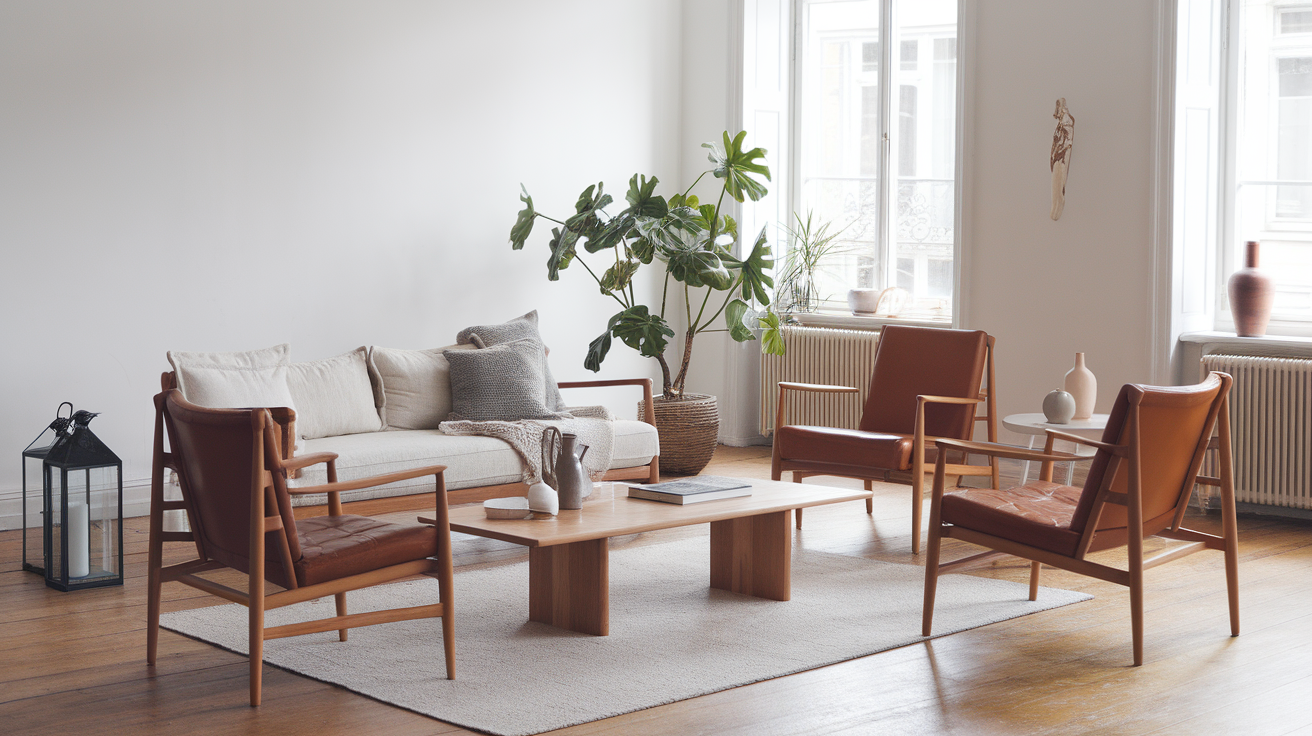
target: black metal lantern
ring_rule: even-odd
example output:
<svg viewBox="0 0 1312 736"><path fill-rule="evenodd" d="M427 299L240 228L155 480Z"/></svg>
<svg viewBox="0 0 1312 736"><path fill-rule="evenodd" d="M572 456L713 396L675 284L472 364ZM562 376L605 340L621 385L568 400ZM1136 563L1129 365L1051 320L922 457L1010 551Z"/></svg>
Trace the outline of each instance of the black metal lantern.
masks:
<svg viewBox="0 0 1312 736"><path fill-rule="evenodd" d="M23 452L23 569L44 575L47 586L65 591L123 584L122 524L122 462L87 426L97 414L85 411L74 412L71 404L65 401L57 411L57 418ZM38 481L41 497L42 534L40 555L36 554L34 529L29 531L29 495L34 497ZM60 416L65 406L69 408L69 417Z"/></svg>

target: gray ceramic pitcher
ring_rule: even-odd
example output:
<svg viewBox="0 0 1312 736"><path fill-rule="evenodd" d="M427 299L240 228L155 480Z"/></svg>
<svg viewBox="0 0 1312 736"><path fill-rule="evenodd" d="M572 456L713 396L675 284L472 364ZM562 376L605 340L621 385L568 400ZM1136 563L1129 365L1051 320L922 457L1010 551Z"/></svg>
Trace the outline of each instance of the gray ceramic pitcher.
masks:
<svg viewBox="0 0 1312 736"><path fill-rule="evenodd" d="M583 498L591 488L591 478L581 462L588 449L586 445L577 442L577 435L569 433L562 434L557 427L547 427L542 434L542 475L545 482L557 490L559 497L559 509L581 509Z"/></svg>

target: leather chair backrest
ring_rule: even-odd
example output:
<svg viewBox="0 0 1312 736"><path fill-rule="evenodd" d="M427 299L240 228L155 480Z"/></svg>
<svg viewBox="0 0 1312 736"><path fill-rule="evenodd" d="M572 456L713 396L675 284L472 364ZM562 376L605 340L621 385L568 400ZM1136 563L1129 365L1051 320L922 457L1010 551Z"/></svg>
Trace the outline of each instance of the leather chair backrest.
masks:
<svg viewBox="0 0 1312 736"><path fill-rule="evenodd" d="M164 392L161 404L174 461L193 528L207 557L244 572L249 571L252 484L256 466L275 467L267 458L272 421L265 409L209 409L187 402L177 389ZM266 578L286 586L284 565L280 556L282 531L273 531L266 538ZM275 498L294 561L299 560L301 553L289 496L275 488ZM263 413L263 422L256 418L256 412Z"/></svg>
<svg viewBox="0 0 1312 736"><path fill-rule="evenodd" d="M918 395L936 395L976 399L980 394L988 347L988 337L986 332L889 325L883 328L878 343L869 393L859 428L864 431L913 434ZM925 429L928 436L970 440L977 406L930 404L925 409Z"/></svg>
<svg viewBox="0 0 1312 736"><path fill-rule="evenodd" d="M1129 443L1129 418L1138 405L1141 501L1145 535L1153 534L1172 525L1177 511L1188 502L1201 461L1231 382L1229 375L1213 372L1201 383L1193 386L1161 387L1126 384L1118 395L1102 438L1103 442L1121 445ZM1112 463L1112 453L1100 449L1093 461L1071 524L1072 531L1083 532L1093 511L1097 494ZM1116 504L1105 504L1098 519L1098 530L1122 529L1128 525L1126 507ZM1110 487L1110 491L1129 494L1130 463L1127 458L1117 465Z"/></svg>

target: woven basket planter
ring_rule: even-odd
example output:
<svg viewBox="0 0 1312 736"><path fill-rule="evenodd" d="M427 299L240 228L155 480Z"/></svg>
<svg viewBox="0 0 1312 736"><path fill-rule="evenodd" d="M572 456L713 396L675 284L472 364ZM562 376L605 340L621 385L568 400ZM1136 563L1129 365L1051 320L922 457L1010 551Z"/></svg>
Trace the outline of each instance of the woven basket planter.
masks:
<svg viewBox="0 0 1312 736"><path fill-rule="evenodd" d="M660 446L660 471L669 473L694 475L698 473L710 462L717 445L719 418L716 396L686 393L680 397L671 400L658 395L653 401L655 418ZM645 409L644 402L639 401L638 417L644 416Z"/></svg>

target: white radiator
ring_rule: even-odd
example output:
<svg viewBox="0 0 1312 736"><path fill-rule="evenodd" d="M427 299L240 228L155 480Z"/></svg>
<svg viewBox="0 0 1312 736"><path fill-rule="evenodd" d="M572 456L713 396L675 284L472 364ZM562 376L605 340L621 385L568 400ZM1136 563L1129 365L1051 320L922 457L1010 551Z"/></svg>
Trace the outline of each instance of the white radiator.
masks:
<svg viewBox="0 0 1312 736"><path fill-rule="evenodd" d="M1230 396L1230 409L1236 500L1240 502L1312 510L1312 360L1301 359L1213 354L1202 357L1203 371L1223 371L1233 376L1234 382Z"/></svg>
<svg viewBox="0 0 1312 736"><path fill-rule="evenodd" d="M785 326L782 331L786 349L785 356L762 355L760 417L761 435L772 434L778 399L778 382L784 381L857 387L860 394L826 394L790 391L787 408L787 424L817 425L844 428L857 428L869 390L879 333L872 331L793 326Z"/></svg>

